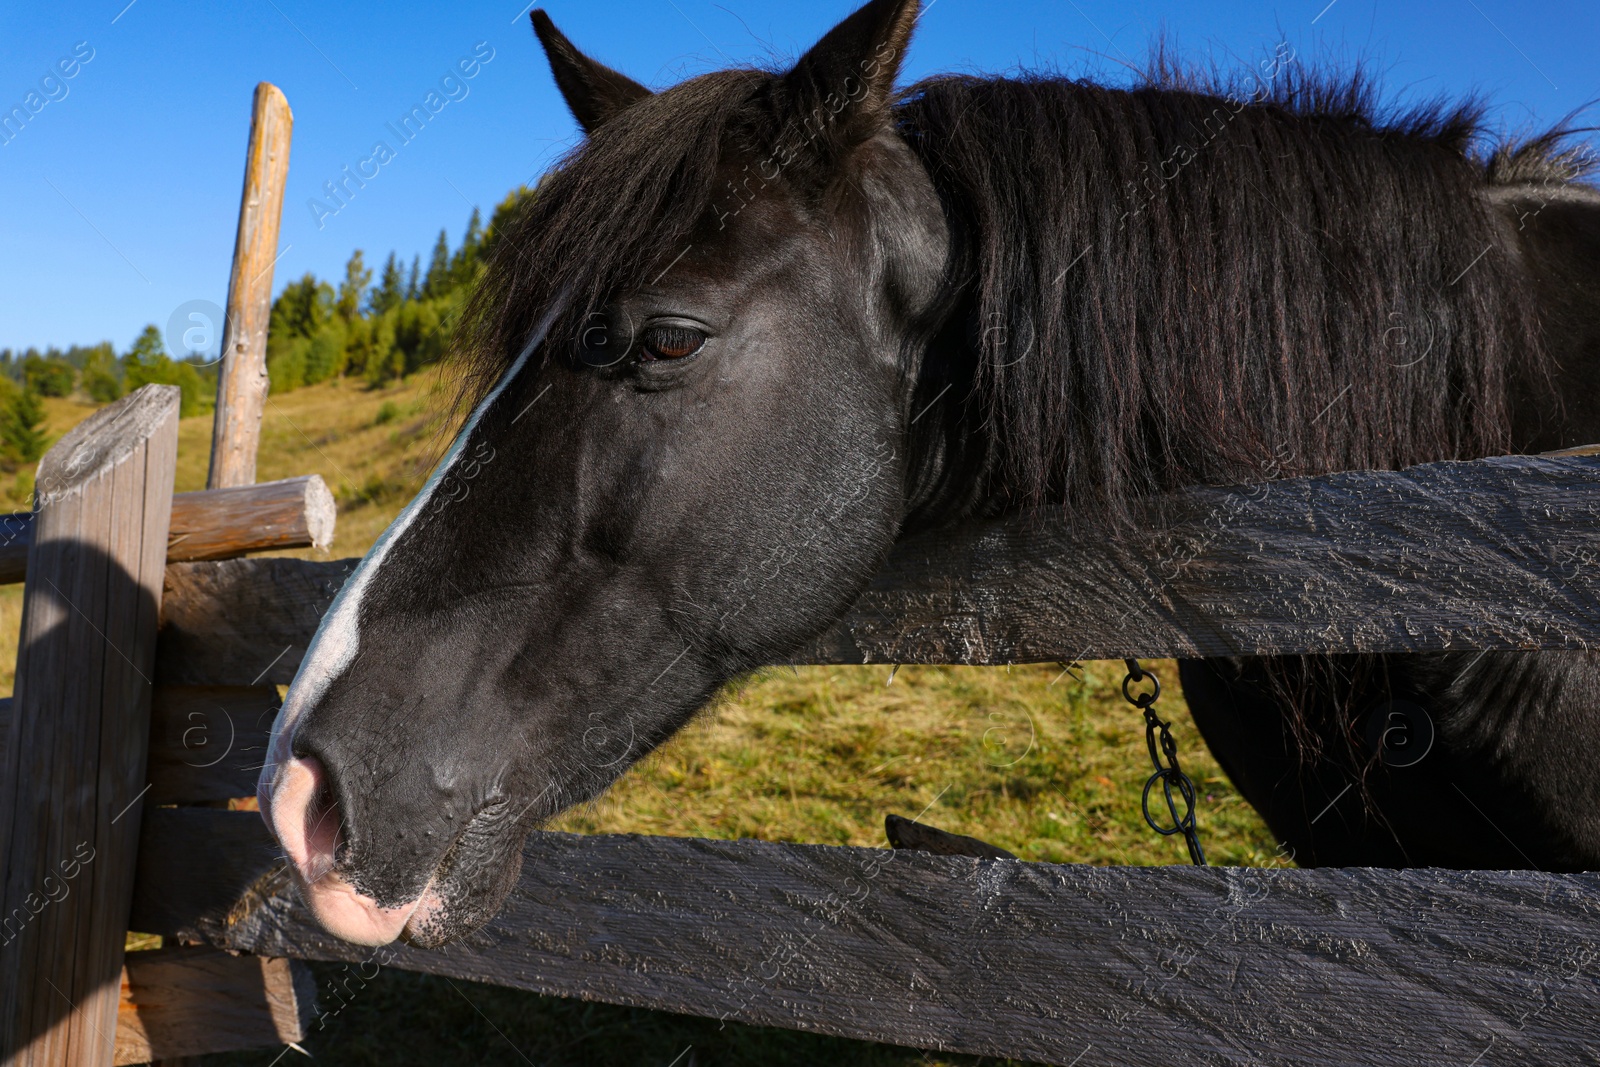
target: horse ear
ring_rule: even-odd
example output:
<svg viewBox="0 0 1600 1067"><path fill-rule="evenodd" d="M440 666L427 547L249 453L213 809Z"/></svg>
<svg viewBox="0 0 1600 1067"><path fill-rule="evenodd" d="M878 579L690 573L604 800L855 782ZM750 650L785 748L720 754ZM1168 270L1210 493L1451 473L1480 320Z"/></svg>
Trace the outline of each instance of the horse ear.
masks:
<svg viewBox="0 0 1600 1067"><path fill-rule="evenodd" d="M652 94L648 89L624 75L586 56L557 28L544 9L535 9L531 16L534 30L544 49L556 82L569 108L586 133L590 133L628 106Z"/></svg>
<svg viewBox="0 0 1600 1067"><path fill-rule="evenodd" d="M920 0L871 0L828 32L783 79L798 118L843 148L868 139L889 124L894 84L921 7Z"/></svg>

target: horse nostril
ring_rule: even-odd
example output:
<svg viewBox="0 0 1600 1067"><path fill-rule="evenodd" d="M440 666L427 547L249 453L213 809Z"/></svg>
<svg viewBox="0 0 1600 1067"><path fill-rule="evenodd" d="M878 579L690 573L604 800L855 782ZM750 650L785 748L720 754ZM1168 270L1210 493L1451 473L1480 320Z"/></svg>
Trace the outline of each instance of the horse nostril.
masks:
<svg viewBox="0 0 1600 1067"><path fill-rule="evenodd" d="M311 756L292 758L283 767L272 798L271 824L288 858L307 882L314 882L334 871L342 838L342 818L330 777L319 760Z"/></svg>
<svg viewBox="0 0 1600 1067"><path fill-rule="evenodd" d="M334 869L341 840L342 817L326 774L322 774L306 809L305 818L308 861L305 873L308 880L317 881Z"/></svg>

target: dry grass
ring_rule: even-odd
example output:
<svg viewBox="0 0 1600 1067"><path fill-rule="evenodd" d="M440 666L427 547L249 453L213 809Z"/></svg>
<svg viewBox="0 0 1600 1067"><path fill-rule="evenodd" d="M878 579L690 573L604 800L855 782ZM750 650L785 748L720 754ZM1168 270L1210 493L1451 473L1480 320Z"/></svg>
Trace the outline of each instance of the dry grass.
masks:
<svg viewBox="0 0 1600 1067"><path fill-rule="evenodd" d="M309 474L321 474L340 504L336 538L327 558L361 555L425 481L432 460L439 452L429 376L419 375L403 383L375 390L344 379L269 398L262 424L257 476L258 482ZM209 415L181 420L177 478L177 491L203 489L209 462L211 419ZM286 554L311 556L316 554L307 550Z"/></svg>

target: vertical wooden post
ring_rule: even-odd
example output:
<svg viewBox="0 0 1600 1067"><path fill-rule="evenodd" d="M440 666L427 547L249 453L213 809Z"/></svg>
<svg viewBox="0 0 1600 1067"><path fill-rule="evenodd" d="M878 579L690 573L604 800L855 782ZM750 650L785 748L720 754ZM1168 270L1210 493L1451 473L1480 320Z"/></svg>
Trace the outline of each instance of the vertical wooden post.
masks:
<svg viewBox="0 0 1600 1067"><path fill-rule="evenodd" d="M37 473L35 540L30 550L13 709L0 775L0 854L7 862L0 888L0 1056L8 1067L108 1067L112 1062L122 962L144 793L152 673L175 469L179 396L177 387L149 385L88 418L46 453Z"/></svg>
<svg viewBox="0 0 1600 1067"><path fill-rule="evenodd" d="M268 387L266 345L282 204L289 160L293 116L281 90L264 81L256 87L243 191L223 334L208 489L253 484L261 418Z"/></svg>

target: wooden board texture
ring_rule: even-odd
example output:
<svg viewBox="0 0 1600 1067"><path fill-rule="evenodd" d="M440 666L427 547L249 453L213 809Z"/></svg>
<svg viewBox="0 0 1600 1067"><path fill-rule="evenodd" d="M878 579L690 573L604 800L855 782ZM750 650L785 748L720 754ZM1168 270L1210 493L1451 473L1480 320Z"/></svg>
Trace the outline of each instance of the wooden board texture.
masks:
<svg viewBox="0 0 1600 1067"><path fill-rule="evenodd" d="M500 916L481 931L441 950L359 948L333 939L316 927L273 873L278 867L260 819L247 813L165 808L148 815L135 922L141 928L274 956L367 962L562 995L930 1048L1093 1067L1139 1063L1411 1066L1422 1064L1565 1065L1591 1062L1600 1043L1600 875L1494 872L1063 866L870 849L642 837L536 834L528 841L520 884ZM230 860L255 853L254 865L218 879L210 851Z"/></svg>
<svg viewBox="0 0 1600 1067"><path fill-rule="evenodd" d="M254 796L257 779L279 703L276 687L206 687L156 686L152 698L147 775L150 788L143 801L149 805L210 803ZM0 697L0 765L4 764L6 740L12 725L13 699Z"/></svg>
<svg viewBox="0 0 1600 1067"><path fill-rule="evenodd" d="M1396 473L1360 472L1234 488L1193 490L1151 505L1137 530L1120 539L1055 511L961 526L904 541L844 619L792 658L795 663L1003 663L1105 658L1456 649L1571 649L1600 644L1600 457L1505 457L1474 462L1432 464ZM316 625L356 560L327 563L277 559L169 567L159 664L162 680L192 684L288 683Z"/></svg>
<svg viewBox="0 0 1600 1067"><path fill-rule="evenodd" d="M255 796L257 778L266 754L272 723L280 706L276 687L191 687L162 685L155 687L152 704L148 778L151 788L146 802L153 805L207 803Z"/></svg>
<svg viewBox="0 0 1600 1067"><path fill-rule="evenodd" d="M0 888L0 1058L13 1067L109 1067L146 775L152 669L177 450L179 394L174 386L147 385L78 424L45 454L38 470L36 536L30 548L15 684L0 772L0 853L7 860Z"/></svg>
<svg viewBox="0 0 1600 1067"><path fill-rule="evenodd" d="M303 962L230 954L208 947L170 947L127 954L122 978L113 1061L118 1067L191 1056L277 1046L304 1040L315 1011L315 980Z"/></svg>
<svg viewBox="0 0 1600 1067"><path fill-rule="evenodd" d="M255 88L242 195L223 333L208 483L209 490L254 483L262 413L269 385L266 363L266 347L282 208L289 163L293 116L282 90L264 81Z"/></svg>
<svg viewBox="0 0 1600 1067"><path fill-rule="evenodd" d="M169 565L166 574L161 631L157 649L156 677L164 684L201 685L270 685L291 683L321 618L359 560L353 559L325 562L272 558Z"/></svg>

